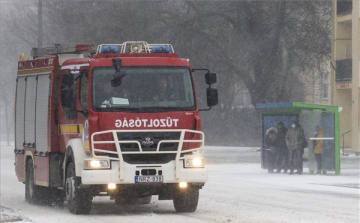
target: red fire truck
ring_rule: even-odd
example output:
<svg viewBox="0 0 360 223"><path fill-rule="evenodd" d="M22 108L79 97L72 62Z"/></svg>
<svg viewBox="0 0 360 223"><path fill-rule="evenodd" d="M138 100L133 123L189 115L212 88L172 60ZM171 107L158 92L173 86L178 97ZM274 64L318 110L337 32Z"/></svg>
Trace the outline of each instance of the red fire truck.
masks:
<svg viewBox="0 0 360 223"><path fill-rule="evenodd" d="M158 200L172 200L177 212L192 212L196 210L199 197L199 191L207 180L207 171L204 164L204 135L201 131L201 121L196 100L192 73L197 70L204 70L207 85L207 98L208 110L217 103L217 90L210 86L216 82L216 74L204 69L191 69L189 60L179 58L170 44L151 44L141 41L134 41L121 44L103 44L98 46L95 52L90 44L78 44L74 46L57 45L49 48L33 48L31 60L20 59L18 63L16 94L16 118L15 167L18 180L25 184L25 199L30 203L61 205L66 201L70 212L77 214L85 214L90 211L93 196L109 196L118 204L127 204L133 202L150 203L152 195L158 195Z"/></svg>

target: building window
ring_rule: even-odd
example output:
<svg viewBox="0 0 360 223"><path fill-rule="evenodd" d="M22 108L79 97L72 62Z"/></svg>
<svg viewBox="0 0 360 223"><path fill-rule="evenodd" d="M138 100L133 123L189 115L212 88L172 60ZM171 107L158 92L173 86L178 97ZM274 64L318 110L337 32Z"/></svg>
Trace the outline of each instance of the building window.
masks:
<svg viewBox="0 0 360 223"><path fill-rule="evenodd" d="M327 74L323 74L325 75L322 75L321 80L321 98L324 99L328 99L329 97L328 93L329 79Z"/></svg>
<svg viewBox="0 0 360 223"><path fill-rule="evenodd" d="M343 15L350 14L352 11L352 0L337 0L337 15Z"/></svg>
<svg viewBox="0 0 360 223"><path fill-rule="evenodd" d="M346 59L344 60L337 60L336 63L336 81L338 82L347 81L351 81L352 79L352 59Z"/></svg>

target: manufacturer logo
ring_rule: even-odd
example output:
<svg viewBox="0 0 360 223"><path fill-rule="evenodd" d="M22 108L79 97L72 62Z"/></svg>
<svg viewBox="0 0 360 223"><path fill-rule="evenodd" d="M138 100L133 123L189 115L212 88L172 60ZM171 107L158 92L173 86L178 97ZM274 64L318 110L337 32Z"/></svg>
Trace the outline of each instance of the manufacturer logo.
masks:
<svg viewBox="0 0 360 223"><path fill-rule="evenodd" d="M141 144L144 146L150 146L154 144L154 139L149 137L145 137L147 138L142 139Z"/></svg>

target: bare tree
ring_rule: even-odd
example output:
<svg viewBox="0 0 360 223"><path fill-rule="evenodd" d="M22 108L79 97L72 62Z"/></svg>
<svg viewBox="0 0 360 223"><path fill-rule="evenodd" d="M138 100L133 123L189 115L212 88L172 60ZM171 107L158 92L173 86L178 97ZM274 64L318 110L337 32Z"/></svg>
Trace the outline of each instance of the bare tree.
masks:
<svg viewBox="0 0 360 223"><path fill-rule="evenodd" d="M155 1L87 0L85 5L83 1L61 1L49 0L43 2L43 46L50 46L55 43L117 43L129 40L146 40L150 42L168 42L173 44L179 55L191 59L193 67L207 67L219 74L218 83L221 104L212 113L202 115L207 119L212 119L212 125L225 127L234 133L236 117L241 113L232 111L237 105L236 99L245 87L249 93L253 105L260 102L303 101L307 93L302 81L314 78L318 79L327 74L326 66L330 52L330 1L216 1L188 1L184 0L168 1ZM27 6L23 7L24 2L14 4L4 19L9 42L16 43L15 51L18 57L20 46L32 47L36 46L37 12L37 0L26 1ZM242 122L252 125L246 121L251 119L251 111ZM205 102L204 92L200 91L200 102ZM16 65L9 68L10 73L16 71ZM14 16L21 7L23 13ZM6 48L10 44L1 43ZM16 61L13 56L10 61Z"/></svg>

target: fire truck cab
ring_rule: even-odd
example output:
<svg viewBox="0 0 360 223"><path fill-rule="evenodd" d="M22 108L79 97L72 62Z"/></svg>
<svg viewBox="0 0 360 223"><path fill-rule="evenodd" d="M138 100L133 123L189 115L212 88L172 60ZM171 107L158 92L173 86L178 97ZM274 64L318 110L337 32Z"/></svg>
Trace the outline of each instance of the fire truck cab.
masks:
<svg viewBox="0 0 360 223"><path fill-rule="evenodd" d="M209 108L217 104L217 90L210 86L216 82L216 75L205 69L191 69L189 60L179 58L170 44L151 44L141 41L132 41L121 44L101 44L94 52L90 44L78 44L74 46L58 46L51 48L32 49L33 60L19 60L16 92L15 163L16 174L19 181L25 183L25 197L28 202L56 205L62 205L66 199L70 212L77 214L90 213L93 196L109 196L118 204L139 203L143 204L150 203L152 195L158 195L159 200L172 200L177 212L192 212L196 210L199 197L199 191L204 185L208 177L203 155L204 151L204 135L201 131L201 124L192 73L197 70L204 70L207 85L207 101Z"/></svg>

